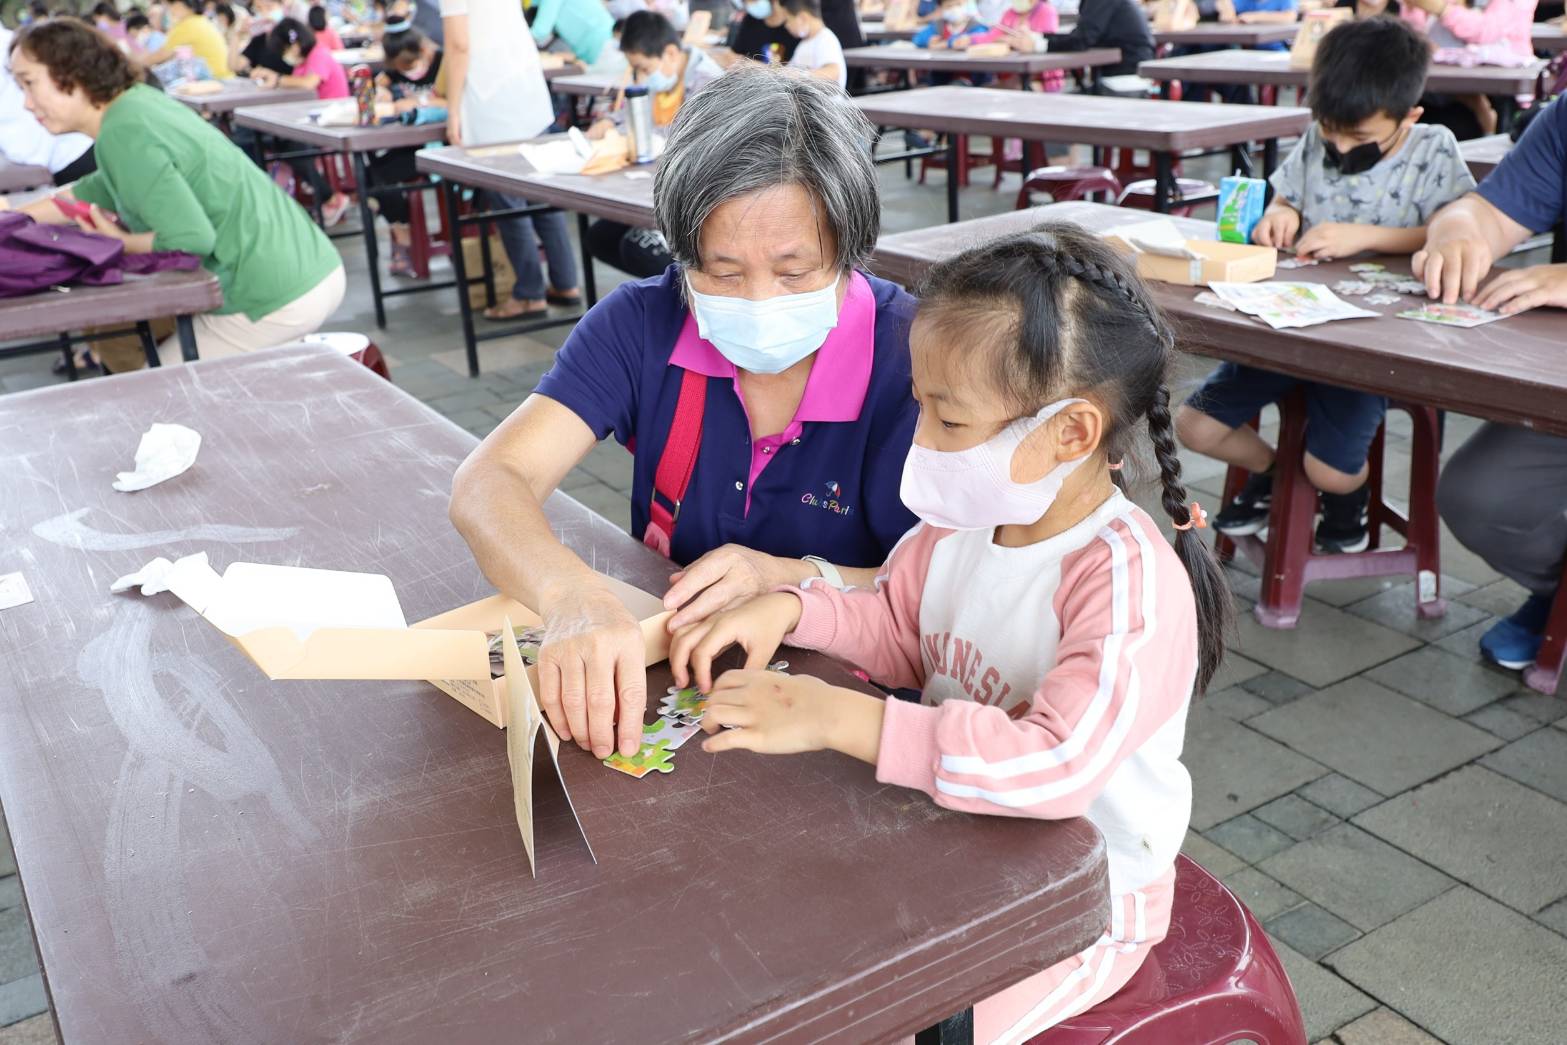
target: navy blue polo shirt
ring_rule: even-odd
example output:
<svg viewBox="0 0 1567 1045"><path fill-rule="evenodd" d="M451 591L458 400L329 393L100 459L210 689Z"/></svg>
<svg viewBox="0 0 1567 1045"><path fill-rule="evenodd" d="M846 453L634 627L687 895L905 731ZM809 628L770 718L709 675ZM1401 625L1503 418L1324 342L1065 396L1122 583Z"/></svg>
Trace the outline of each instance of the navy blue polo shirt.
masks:
<svg viewBox="0 0 1567 1045"><path fill-rule="evenodd" d="M1559 97L1535 117L1517 143L1478 187L1478 193L1508 217L1533 232L1542 232L1552 228L1567 215L1567 107Z"/></svg>
<svg viewBox="0 0 1567 1045"><path fill-rule="evenodd" d="M601 440L611 434L624 446L635 439L631 532L640 538L648 523L654 476L670 430L685 369L703 373L708 381L700 451L674 534L671 558L682 565L723 544L733 543L778 556L815 555L844 566L880 566L898 539L917 522L900 500L899 487L918 412L911 391L908 337L916 300L897 285L857 272L851 277L837 325L817 353L796 417L782 434L754 441L732 365L699 335L681 294L679 268L673 265L662 276L617 287L577 324L536 391L570 408Z"/></svg>

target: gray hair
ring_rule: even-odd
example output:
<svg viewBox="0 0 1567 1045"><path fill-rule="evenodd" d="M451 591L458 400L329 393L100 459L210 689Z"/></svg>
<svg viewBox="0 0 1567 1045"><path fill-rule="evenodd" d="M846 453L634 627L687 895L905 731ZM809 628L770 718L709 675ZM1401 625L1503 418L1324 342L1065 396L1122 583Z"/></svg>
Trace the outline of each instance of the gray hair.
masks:
<svg viewBox="0 0 1567 1045"><path fill-rule="evenodd" d="M780 185L799 184L820 204L837 241L837 264L845 271L863 265L879 236L880 209L879 188L871 154L875 128L834 83L791 70L771 68L748 62L732 68L680 105L653 183L656 221L674 257L683 267L699 268L700 230L713 211L730 200Z"/></svg>

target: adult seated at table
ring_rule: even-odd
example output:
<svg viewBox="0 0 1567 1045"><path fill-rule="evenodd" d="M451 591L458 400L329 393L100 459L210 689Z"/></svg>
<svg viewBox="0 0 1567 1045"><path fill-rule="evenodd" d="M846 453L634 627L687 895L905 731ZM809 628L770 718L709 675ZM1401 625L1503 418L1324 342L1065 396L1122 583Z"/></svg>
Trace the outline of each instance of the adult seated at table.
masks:
<svg viewBox="0 0 1567 1045"><path fill-rule="evenodd" d="M194 0L169 0L165 8L170 26L161 49L146 59L147 66L154 67L175 57L178 48L187 46L194 57L202 60L214 79L228 79L233 75L227 63L228 45L219 29L199 13Z"/></svg>
<svg viewBox="0 0 1567 1045"><path fill-rule="evenodd" d="M81 132L94 139L98 170L72 185L70 193L93 207L90 218L79 219L84 228L122 240L127 252L182 251L197 255L221 283L224 302L217 311L195 317L195 336L202 357L225 355L271 347L317 330L342 300L346 282L341 261L325 235L243 152L187 106L139 82L140 72L111 41L81 21L59 19L31 25L16 35L10 65L31 109L50 133ZM51 199L22 208L40 222L64 223L67 219ZM164 361L180 358L173 338L161 347Z"/></svg>
<svg viewBox="0 0 1567 1045"><path fill-rule="evenodd" d="M1567 552L1567 439L1509 425L1486 423L1457 450L1442 472L1438 492L1439 511L1457 539L1499 572L1528 589L1530 595L1517 612L1494 625L1479 641L1483 656L1503 666L1522 670L1534 662ZM1567 264L1547 264L1506 270L1481 283L1496 262L1533 234L1554 228L1567 216L1567 105L1559 98L1536 117L1515 147L1475 191L1441 210L1429 224L1425 248L1413 256L1414 275L1426 282L1430 296L1451 304L1461 299L1509 314L1537 307L1567 308ZM1503 338L1505 326L1487 328Z"/></svg>
<svg viewBox="0 0 1567 1045"><path fill-rule="evenodd" d="M897 492L916 417L909 372L908 330L916 303L903 289L859 271L877 239L881 204L869 149L874 129L834 84L787 71L746 64L731 70L681 106L654 179L655 216L677 262L657 278L620 286L580 320L536 391L474 451L455 477L450 515L491 583L539 611L548 629L540 660L541 700L554 728L604 757L617 747L625 754L637 751L645 702L644 642L637 624L593 571L557 541L540 506L569 472L607 435L633 449L632 531L682 564L665 599L677 628L760 592L820 575L832 583L871 584L875 570L914 521Z"/></svg>
<svg viewBox="0 0 1567 1045"><path fill-rule="evenodd" d="M1078 20L1070 32L1053 34L1047 38L1050 51L1080 51L1097 48L1115 48L1121 51L1122 61L1117 64L1096 70L1101 76L1136 75L1140 64L1154 57L1155 47L1146 16L1136 0L1082 0L1078 13Z"/></svg>
<svg viewBox="0 0 1567 1045"><path fill-rule="evenodd" d="M10 72L9 59L14 33L9 29L0 26L0 157L13 165L39 167L49 170L56 185L68 184L95 169L91 138L81 134L55 135L46 130L25 106L25 96Z"/></svg>

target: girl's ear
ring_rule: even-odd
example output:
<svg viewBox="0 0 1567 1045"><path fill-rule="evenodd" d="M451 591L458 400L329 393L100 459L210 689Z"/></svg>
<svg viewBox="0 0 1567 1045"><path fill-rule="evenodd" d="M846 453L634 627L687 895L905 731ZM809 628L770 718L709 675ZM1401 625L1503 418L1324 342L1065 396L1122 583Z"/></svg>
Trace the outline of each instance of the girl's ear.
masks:
<svg viewBox="0 0 1567 1045"><path fill-rule="evenodd" d="M1069 406L1024 439L1012 457L1009 477L1020 484L1036 482L1061 463L1077 460L1094 452L1102 442L1104 431L1104 416L1098 407L1088 401L1078 401Z"/></svg>

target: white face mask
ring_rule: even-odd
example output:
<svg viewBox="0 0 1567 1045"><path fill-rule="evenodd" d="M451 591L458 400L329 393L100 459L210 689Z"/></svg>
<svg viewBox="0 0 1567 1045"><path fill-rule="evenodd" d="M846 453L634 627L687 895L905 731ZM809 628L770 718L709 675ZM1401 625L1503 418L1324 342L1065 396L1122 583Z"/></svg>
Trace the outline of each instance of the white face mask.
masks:
<svg viewBox="0 0 1567 1045"><path fill-rule="evenodd" d="M687 287L700 336L715 346L735 367L755 373L774 374L782 372L820 348L838 322L837 277L828 285L817 291L779 296L758 301L699 293L687 281Z"/></svg>
<svg viewBox="0 0 1567 1045"><path fill-rule="evenodd" d="M961 6L943 8L941 13L943 18L950 24L960 24L974 17L977 13L977 9L973 5L965 4Z"/></svg>
<svg viewBox="0 0 1567 1045"><path fill-rule="evenodd" d="M1088 456L1061 463L1037 481L1022 484L1011 479L1012 456L1027 437L1067 407L1083 400L1067 399L1048 405L1033 416L1014 420L988 441L962 451L942 452L913 444L906 460L899 495L906 506L929 525L956 530L981 530L1003 525L1022 525L1038 521L1057 498L1066 479Z"/></svg>

